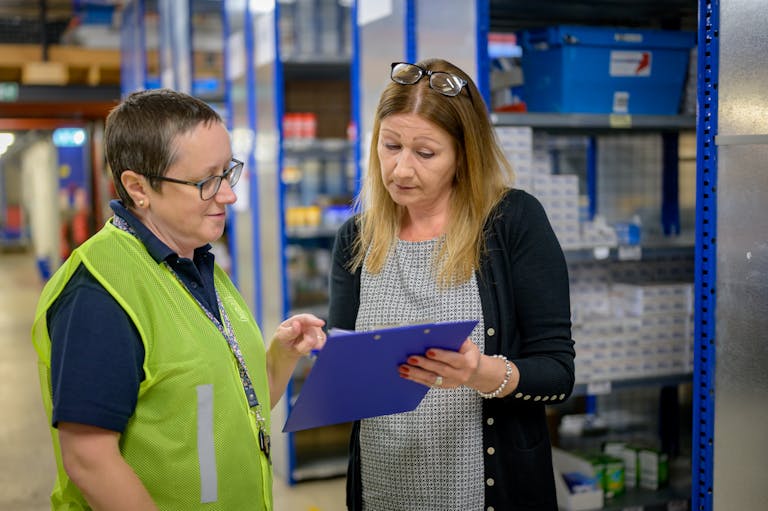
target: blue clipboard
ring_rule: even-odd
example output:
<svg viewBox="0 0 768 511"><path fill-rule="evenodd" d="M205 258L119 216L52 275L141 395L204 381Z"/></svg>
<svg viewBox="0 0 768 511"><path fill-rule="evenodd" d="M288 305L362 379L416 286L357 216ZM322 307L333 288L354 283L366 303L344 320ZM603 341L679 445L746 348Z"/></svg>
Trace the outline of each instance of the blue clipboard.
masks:
<svg viewBox="0 0 768 511"><path fill-rule="evenodd" d="M402 326L362 332L352 331L330 332L324 348L319 352L283 427L283 432L290 432L412 410L416 408L429 390L427 386L399 377L398 366L406 361L409 355L423 355L428 348L437 348L457 350L479 322L473 321L444 322Z"/></svg>

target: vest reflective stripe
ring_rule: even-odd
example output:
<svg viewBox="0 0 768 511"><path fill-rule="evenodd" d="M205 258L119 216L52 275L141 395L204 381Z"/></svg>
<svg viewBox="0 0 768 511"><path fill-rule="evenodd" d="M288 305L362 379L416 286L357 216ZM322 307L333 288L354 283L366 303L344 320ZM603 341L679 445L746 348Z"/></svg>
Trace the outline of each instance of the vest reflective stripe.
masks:
<svg viewBox="0 0 768 511"><path fill-rule="evenodd" d="M213 423L213 389L211 384L197 386L197 434L197 444L200 469L201 503L216 502L217 498L217 480Z"/></svg>
<svg viewBox="0 0 768 511"><path fill-rule="evenodd" d="M144 379L140 386L137 406L120 441L121 453L143 482L160 509L272 510L271 467L259 450L256 423L250 412L234 359L224 338L185 289L164 265L158 265L135 237L108 225L76 250L48 283L41 296L33 329L33 339L40 361L40 374L44 403L50 419L50 344L45 317L47 311L81 262L121 305L134 323L145 346ZM240 345L268 425L271 420L264 345L259 331L244 301L223 271L216 266L214 280ZM61 465L57 431L52 430L59 471L52 501L59 503L61 509L87 508L84 499L68 478Z"/></svg>

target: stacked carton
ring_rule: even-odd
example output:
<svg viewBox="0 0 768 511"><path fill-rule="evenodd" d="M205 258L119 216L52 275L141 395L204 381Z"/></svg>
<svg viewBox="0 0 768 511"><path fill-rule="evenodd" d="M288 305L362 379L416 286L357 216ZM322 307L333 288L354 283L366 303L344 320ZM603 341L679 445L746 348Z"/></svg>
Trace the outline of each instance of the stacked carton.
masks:
<svg viewBox="0 0 768 511"><path fill-rule="evenodd" d="M571 174L553 174L549 154L544 150L534 149L532 127L497 127L496 131L500 144L515 172L515 187L527 191L537 197L546 210L548 217L561 245L565 249L581 248L578 176Z"/></svg>

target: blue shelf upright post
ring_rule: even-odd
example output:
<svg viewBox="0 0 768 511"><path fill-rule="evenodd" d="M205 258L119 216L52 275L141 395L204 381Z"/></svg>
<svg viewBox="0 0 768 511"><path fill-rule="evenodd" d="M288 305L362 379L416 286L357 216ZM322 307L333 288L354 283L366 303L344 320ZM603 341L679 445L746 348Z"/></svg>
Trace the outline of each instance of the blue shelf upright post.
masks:
<svg viewBox="0 0 768 511"><path fill-rule="evenodd" d="M361 119L361 80L360 43L360 39L357 21L358 17L358 1L353 1L351 7L351 47L350 68L351 92L350 90L351 102L350 108L351 116L351 125L354 131L354 135L352 155L354 165L354 176L352 189L354 197L358 196L360 189L361 181L360 177L361 161L360 123Z"/></svg>
<svg viewBox="0 0 768 511"><path fill-rule="evenodd" d="M416 0L406 0L405 3L404 28L405 40L405 62L415 62L419 60L417 56L418 41L416 36L417 32L417 21L418 17Z"/></svg>
<svg viewBox="0 0 768 511"><path fill-rule="evenodd" d="M597 173L598 147L597 137L592 135L587 138L586 163L586 183L588 203L588 220L593 221L597 213L598 195L598 189L597 185L598 179Z"/></svg>
<svg viewBox="0 0 768 511"><path fill-rule="evenodd" d="M717 131L719 55L719 2L715 0L699 0L697 107L697 187L696 210L694 344L692 460L692 484L691 509L697 511L711 511L713 507L713 492L715 397L715 329L717 249L716 245L717 229L717 149L715 137Z"/></svg>
<svg viewBox="0 0 768 511"><path fill-rule="evenodd" d="M679 235L681 231L680 222L679 191L679 137L677 133L670 133L666 132L662 134L662 145L663 149L662 164L662 210L661 214L662 226L664 234L668 236L673 235Z"/></svg>
<svg viewBox="0 0 768 511"><path fill-rule="evenodd" d="M488 49L488 37L490 30L490 4L489 0L476 0L475 8L476 10L476 43L477 81L477 85L488 108L491 109L491 86L490 82L491 72L491 61Z"/></svg>

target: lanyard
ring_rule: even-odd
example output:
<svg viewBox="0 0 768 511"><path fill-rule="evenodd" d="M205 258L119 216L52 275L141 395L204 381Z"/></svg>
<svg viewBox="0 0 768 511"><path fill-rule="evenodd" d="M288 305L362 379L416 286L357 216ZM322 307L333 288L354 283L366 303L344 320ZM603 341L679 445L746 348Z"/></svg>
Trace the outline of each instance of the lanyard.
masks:
<svg viewBox="0 0 768 511"><path fill-rule="evenodd" d="M232 353L236 360L241 381L251 411L254 415L258 426L258 438L260 448L267 458L270 458L271 439L266 430L266 421L262 413L261 406L259 402L246 366L245 361L236 338L231 322L220 298L218 291L214 288L217 304L222 321L220 322L191 292L190 295L207 316L210 321L214 324L225 339ZM112 223L120 229L136 236L135 232L130 227L125 220L115 215ZM163 263L180 284L188 291L182 280L176 272L165 260Z"/></svg>
<svg viewBox="0 0 768 511"><path fill-rule="evenodd" d="M222 323L194 296L190 294L224 337L237 362L242 385L251 411L254 415L258 425L258 438L260 448L269 460L270 456L271 439L266 430L266 421L262 415L261 408L242 354L229 318L220 298L218 290L214 289ZM164 262L169 271L175 276L179 283L183 285L183 281L168 263Z"/></svg>

